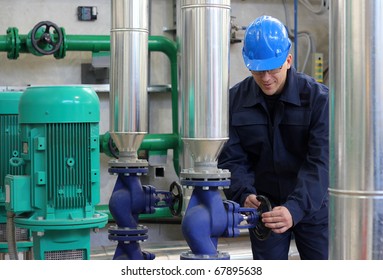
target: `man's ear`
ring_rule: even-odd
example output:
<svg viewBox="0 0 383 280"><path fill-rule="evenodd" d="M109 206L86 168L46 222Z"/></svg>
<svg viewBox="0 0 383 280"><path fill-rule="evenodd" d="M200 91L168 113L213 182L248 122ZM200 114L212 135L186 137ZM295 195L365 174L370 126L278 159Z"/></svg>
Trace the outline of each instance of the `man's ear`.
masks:
<svg viewBox="0 0 383 280"><path fill-rule="evenodd" d="M286 61L287 63L287 69L290 69L292 64L292 54L288 54Z"/></svg>

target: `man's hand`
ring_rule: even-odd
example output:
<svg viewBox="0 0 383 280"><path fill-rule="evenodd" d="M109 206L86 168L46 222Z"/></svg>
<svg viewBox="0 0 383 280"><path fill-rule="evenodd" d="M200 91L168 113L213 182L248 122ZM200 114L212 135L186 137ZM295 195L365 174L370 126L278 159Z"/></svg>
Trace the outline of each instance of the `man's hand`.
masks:
<svg viewBox="0 0 383 280"><path fill-rule="evenodd" d="M271 228L273 232L278 233L282 233L286 231L293 226L293 222L292 217L289 211L286 207L282 206L277 206L272 209L272 211L266 212L263 213L261 218L266 227Z"/></svg>
<svg viewBox="0 0 383 280"><path fill-rule="evenodd" d="M282 233L286 231L293 226L293 222L292 217L289 211L286 207L282 206L277 206L272 209L272 211L266 212L263 213L261 218L266 227L270 228L273 232L278 233ZM256 195L251 193L246 199L244 203L244 207L253 208L257 209L260 206L261 202L257 200Z"/></svg>
<svg viewBox="0 0 383 280"><path fill-rule="evenodd" d="M244 207L249 208L253 208L257 209L261 203L262 202L258 201L255 194L251 194L247 196L245 201L244 203Z"/></svg>

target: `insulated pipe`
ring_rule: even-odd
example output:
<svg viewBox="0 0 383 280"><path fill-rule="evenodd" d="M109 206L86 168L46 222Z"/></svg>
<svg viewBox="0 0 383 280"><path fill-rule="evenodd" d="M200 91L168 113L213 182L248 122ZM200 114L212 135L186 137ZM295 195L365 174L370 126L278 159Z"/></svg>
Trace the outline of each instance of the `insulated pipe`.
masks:
<svg viewBox="0 0 383 280"><path fill-rule="evenodd" d="M362 259L366 260L383 259L383 146L383 82L381 68L383 61L383 3L379 0L339 0L330 2L330 88L331 100L330 115L331 119L330 136L330 236L329 259Z"/></svg>
<svg viewBox="0 0 383 280"><path fill-rule="evenodd" d="M118 241L114 259L154 259L153 255L148 255L141 251L139 242L147 238L147 228L139 226L137 222L139 213L152 213L151 208L152 202L146 203L146 187L141 186L139 176L147 172L148 161L138 159L137 152L147 131L148 101L147 93L148 29L148 1L120 0L112 0L111 56L110 87L109 105L110 111L110 134L119 152L119 157L109 161L109 172L119 174L109 202L109 207L117 225L109 228L109 239ZM154 191L152 188L148 196Z"/></svg>
<svg viewBox="0 0 383 280"><path fill-rule="evenodd" d="M148 129L148 96L147 91L148 71L147 67L148 57L148 0L137 1L131 0L112 0L112 16L111 39L110 43L111 51L110 86L110 134L116 145L119 151L120 161L125 157L134 161L137 159L137 151Z"/></svg>
<svg viewBox="0 0 383 280"><path fill-rule="evenodd" d="M230 0L180 0L178 8L177 33L178 37L180 61L180 105L182 109L180 133L185 149L183 149L183 169L180 175L182 185L190 188L194 188L182 222L182 231L191 251L181 255L181 259L226 259L228 255L217 252L217 245L218 237L222 236L228 222L221 222L222 217L228 217L219 192L219 188L229 187L230 171L217 169L217 158L224 144L228 138L228 109L230 22Z"/></svg>
<svg viewBox="0 0 383 280"><path fill-rule="evenodd" d="M194 162L194 168L199 172L199 164L203 165L202 170L208 165L215 162L224 144L228 138L228 113L229 63L230 28L230 0L181 0L180 5L179 19L177 28L180 46L180 82L182 117L181 137L192 157Z"/></svg>

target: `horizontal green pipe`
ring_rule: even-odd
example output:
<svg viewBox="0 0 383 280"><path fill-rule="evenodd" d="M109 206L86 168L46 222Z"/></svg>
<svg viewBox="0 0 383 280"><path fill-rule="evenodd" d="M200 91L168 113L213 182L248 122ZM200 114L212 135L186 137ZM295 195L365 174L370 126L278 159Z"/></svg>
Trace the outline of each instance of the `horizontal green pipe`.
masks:
<svg viewBox="0 0 383 280"><path fill-rule="evenodd" d="M169 58L171 70L172 108L172 134L150 134L146 135L139 149L148 150L157 150L174 149L173 162L176 173L179 174L179 155L180 139L178 135L178 97L177 54L177 46L173 41L161 36L149 36L148 43L149 51L155 51L162 52ZM59 52L64 56L66 51L89 51L93 52L110 51L110 35L66 35L63 29L63 45L64 51ZM14 36L0 35L0 52L10 52L12 48L16 48L18 53L29 53L27 41L29 35L18 35L17 39ZM173 217L168 208L158 208L154 214L146 214L142 215L142 219L165 218ZM113 219L109 212L108 205L99 205L95 208L101 212L105 212L108 216L109 220ZM105 141L104 136L100 136Z"/></svg>
<svg viewBox="0 0 383 280"><path fill-rule="evenodd" d="M155 151L173 149L177 149L178 147L178 135L170 134L146 134L141 144L139 149L142 150L150 150Z"/></svg>
<svg viewBox="0 0 383 280"><path fill-rule="evenodd" d="M89 51L93 52L106 51L110 51L110 35L67 35L63 31L63 39L65 51ZM148 45L149 43L149 50L154 51L159 51L165 53L170 59L171 63L176 63L177 59L177 49L176 44L172 41L164 37L160 36L149 36ZM20 53L29 53L27 45L28 35L20 35L19 33L18 38L12 38L13 36L4 35L0 35L0 51L5 52L10 50L14 47L18 48ZM15 44L19 44L19 46L12 46ZM18 43L14 42L17 41Z"/></svg>
<svg viewBox="0 0 383 280"><path fill-rule="evenodd" d="M172 134L146 134L140 146L139 150L161 151L171 149L177 149L179 141L178 135ZM111 137L109 132L99 136L100 141L100 151L110 156L112 156L109 149L109 141Z"/></svg>
<svg viewBox="0 0 383 280"><path fill-rule="evenodd" d="M69 51L89 51L93 52L106 51L110 51L110 36L106 35L66 35L64 40L65 42L66 50Z"/></svg>
<svg viewBox="0 0 383 280"><path fill-rule="evenodd" d="M140 220L151 219L168 218L172 218L174 217L171 213L169 209L170 208L164 207L162 208L157 208L155 209L155 213L151 214L140 214L139 217ZM104 204L99 204L101 205L96 205L95 208L96 211L99 212L103 213L107 215L109 221L113 221L114 219L109 210L109 206Z"/></svg>
<svg viewBox="0 0 383 280"><path fill-rule="evenodd" d="M9 51L11 46L10 45L7 41L7 36L5 35L0 35L0 51L3 52L7 52Z"/></svg>
<svg viewBox="0 0 383 280"><path fill-rule="evenodd" d="M169 58L171 67L172 111L172 134L169 148L174 149L173 162L176 173L179 174L179 153L180 141L179 136L177 144L174 136L178 136L178 100L177 51L177 47L176 43L163 36L149 36L148 43L149 51L154 51L163 52ZM55 55L56 58L64 58L66 51L89 51L93 52L106 51L110 51L110 35L66 35L64 30L62 27L63 39L63 44L60 50ZM27 35L0 35L0 51L10 52L8 54L9 58L17 58L19 53L27 53L29 52L27 40L29 40ZM158 147L165 143L169 140L159 138L157 134L156 136L147 136L147 140L142 143L143 147ZM10 28L7 30L13 30L13 32L18 33L17 28ZM17 55L13 55L16 51Z"/></svg>
<svg viewBox="0 0 383 280"><path fill-rule="evenodd" d="M94 52L103 51L110 51L110 35L65 35L66 49L68 51L90 51ZM161 36L149 36L148 40L149 50L154 51L162 52L167 55L171 62L172 63L177 63L177 48L176 43L165 37Z"/></svg>

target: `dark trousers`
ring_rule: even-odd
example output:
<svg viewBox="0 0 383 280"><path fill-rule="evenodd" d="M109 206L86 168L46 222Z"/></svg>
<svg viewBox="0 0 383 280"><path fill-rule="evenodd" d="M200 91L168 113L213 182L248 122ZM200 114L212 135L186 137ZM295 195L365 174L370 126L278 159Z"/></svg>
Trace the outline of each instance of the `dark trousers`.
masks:
<svg viewBox="0 0 383 280"><path fill-rule="evenodd" d="M323 208L311 217L306 217L299 223L285 233L281 234L272 233L267 240L261 241L257 239L252 230L250 230L250 238L252 246L253 258L255 260L287 260L292 238L294 238L301 260L328 260L328 236L329 232L328 227L328 208Z"/></svg>

